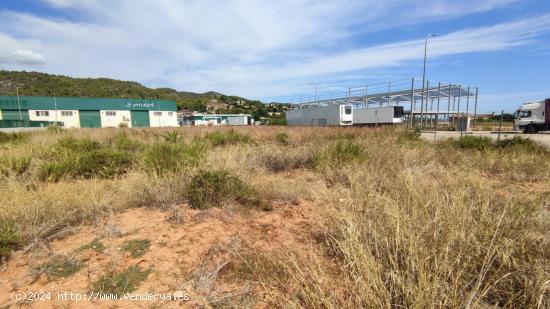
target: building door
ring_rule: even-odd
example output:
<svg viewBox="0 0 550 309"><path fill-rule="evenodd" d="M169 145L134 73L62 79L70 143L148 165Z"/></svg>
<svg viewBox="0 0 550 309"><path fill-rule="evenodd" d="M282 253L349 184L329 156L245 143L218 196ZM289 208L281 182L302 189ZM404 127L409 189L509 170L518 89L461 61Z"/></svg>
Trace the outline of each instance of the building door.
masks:
<svg viewBox="0 0 550 309"><path fill-rule="evenodd" d="M81 110L80 112L79 110L80 126L82 128L100 128L101 126L101 121L100 112L98 111L85 111Z"/></svg>
<svg viewBox="0 0 550 309"><path fill-rule="evenodd" d="M131 111L131 119L132 127L149 127L150 125L149 111Z"/></svg>

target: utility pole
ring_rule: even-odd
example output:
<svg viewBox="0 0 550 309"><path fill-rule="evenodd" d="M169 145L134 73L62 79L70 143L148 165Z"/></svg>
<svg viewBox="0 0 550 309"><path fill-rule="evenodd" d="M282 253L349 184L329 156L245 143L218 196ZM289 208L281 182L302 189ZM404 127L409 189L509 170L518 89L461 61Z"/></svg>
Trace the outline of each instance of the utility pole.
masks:
<svg viewBox="0 0 550 309"><path fill-rule="evenodd" d="M20 87L16 87L17 103L18 101L19 116L21 121L23 120L22 118L21 103L20 105L19 91L18 91Z"/></svg>
<svg viewBox="0 0 550 309"><path fill-rule="evenodd" d="M317 84L315 83L309 83L309 85L313 85L314 87L314 99L316 105L318 100L317 97Z"/></svg>
<svg viewBox="0 0 550 309"><path fill-rule="evenodd" d="M424 107L424 103L426 84L426 77L427 57L427 51L428 41L430 38L438 36L439 35L431 33L427 36L425 40L424 58L423 73L423 77L422 82L423 80L422 90L422 94L421 111L422 111ZM422 114L421 117L421 127L422 129L423 118Z"/></svg>
<svg viewBox="0 0 550 309"><path fill-rule="evenodd" d="M54 105L55 114L56 126L58 123L58 113L57 104L55 92L53 93Z"/></svg>

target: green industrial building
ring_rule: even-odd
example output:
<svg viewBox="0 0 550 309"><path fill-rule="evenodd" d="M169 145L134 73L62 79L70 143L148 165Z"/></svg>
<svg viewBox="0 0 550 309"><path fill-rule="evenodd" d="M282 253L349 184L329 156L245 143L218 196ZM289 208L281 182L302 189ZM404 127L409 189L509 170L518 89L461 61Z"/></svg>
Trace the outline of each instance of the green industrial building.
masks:
<svg viewBox="0 0 550 309"><path fill-rule="evenodd" d="M132 127L161 127L178 126L176 110L176 103L173 101L150 99L84 98L62 97L10 96L0 96L0 127L35 126L44 126L55 123L68 128L92 128L125 126Z"/></svg>

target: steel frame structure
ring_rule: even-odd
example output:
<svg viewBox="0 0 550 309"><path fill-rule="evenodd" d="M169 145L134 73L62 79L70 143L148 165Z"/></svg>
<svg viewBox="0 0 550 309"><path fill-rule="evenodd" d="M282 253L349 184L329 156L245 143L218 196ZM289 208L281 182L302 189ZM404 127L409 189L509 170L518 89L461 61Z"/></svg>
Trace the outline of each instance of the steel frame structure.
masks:
<svg viewBox="0 0 550 309"><path fill-rule="evenodd" d="M312 105L343 104L352 104L358 108L368 108L373 106L398 105L405 106L406 124L410 127L431 128L436 129L441 123L451 127L457 122L459 117L473 116L473 126L476 127L476 122L479 88L452 83L427 80L424 87L421 79L410 78L395 81L348 88L346 92L338 93L318 94L314 97L301 98L290 104L299 104L299 108L307 108Z"/></svg>

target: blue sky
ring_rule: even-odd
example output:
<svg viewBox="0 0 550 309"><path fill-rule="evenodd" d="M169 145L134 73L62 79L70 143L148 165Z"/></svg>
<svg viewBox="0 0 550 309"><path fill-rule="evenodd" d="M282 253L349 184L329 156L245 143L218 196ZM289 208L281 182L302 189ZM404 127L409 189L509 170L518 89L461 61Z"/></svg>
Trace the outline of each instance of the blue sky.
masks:
<svg viewBox="0 0 550 309"><path fill-rule="evenodd" d="M3 0L0 5L0 69L36 71L80 77L106 77L137 81L152 87L170 87L180 90L203 92L212 90L266 101L296 101L299 97L313 95L315 83L319 93L343 92L348 87L422 76L423 40L428 33L436 33L440 36L430 40L428 79L480 87L480 110L484 112L505 110L513 111L524 101L550 97L550 0L376 0L282 0L276 1L230 0Z"/></svg>

